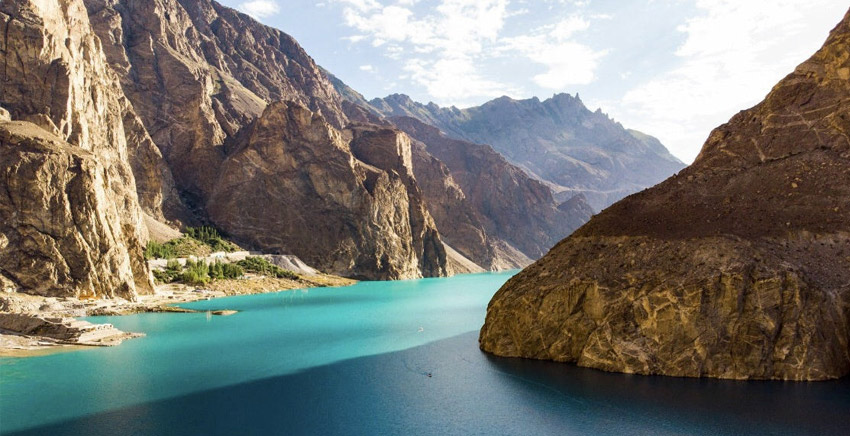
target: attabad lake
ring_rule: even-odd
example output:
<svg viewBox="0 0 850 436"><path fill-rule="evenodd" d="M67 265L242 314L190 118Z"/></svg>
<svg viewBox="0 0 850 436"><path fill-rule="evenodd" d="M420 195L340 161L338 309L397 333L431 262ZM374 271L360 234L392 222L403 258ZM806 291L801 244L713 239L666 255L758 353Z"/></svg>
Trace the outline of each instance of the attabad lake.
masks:
<svg viewBox="0 0 850 436"><path fill-rule="evenodd" d="M182 305L201 313L155 313L113 317L92 317L91 321L112 323L122 330L146 333L121 345L33 357L0 359L0 427L2 434L39 435L253 434L366 435L405 434L429 435L664 434L710 435L715 434L813 435L848 434L846 416L850 407L850 379L822 382L739 381L616 374L559 363L495 357L478 350L478 335L490 297L514 272L462 275L450 278L360 283L349 287L313 289L215 299ZM233 316L210 316L203 310L238 310Z"/></svg>

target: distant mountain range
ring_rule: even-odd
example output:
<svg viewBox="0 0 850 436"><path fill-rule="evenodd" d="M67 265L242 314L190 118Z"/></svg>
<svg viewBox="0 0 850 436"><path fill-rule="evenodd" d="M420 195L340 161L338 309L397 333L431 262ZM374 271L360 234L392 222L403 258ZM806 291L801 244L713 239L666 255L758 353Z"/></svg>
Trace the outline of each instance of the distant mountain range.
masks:
<svg viewBox="0 0 850 436"><path fill-rule="evenodd" d="M593 113L585 107L578 95L558 94L544 101L534 98L519 101L504 96L479 106L464 109L440 107L433 103L421 104L402 94L394 94L384 98L367 101L364 97L335 77L328 75L342 97L367 109L375 114L389 118L410 117L438 128L450 137L476 143L487 144L532 176L550 186L559 201L565 201L577 194L583 194L594 209L598 211L628 195L654 185L685 167L683 163L675 157L655 138L639 131L627 129L598 110Z"/></svg>

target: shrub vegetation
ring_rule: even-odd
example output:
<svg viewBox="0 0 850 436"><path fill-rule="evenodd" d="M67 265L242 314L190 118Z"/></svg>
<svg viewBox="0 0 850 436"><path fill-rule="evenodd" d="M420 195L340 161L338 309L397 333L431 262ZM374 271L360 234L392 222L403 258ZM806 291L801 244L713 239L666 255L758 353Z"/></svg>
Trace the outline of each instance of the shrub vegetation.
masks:
<svg viewBox="0 0 850 436"><path fill-rule="evenodd" d="M163 243L159 243L155 241L149 241L145 249L144 255L146 259L170 259L178 257L197 256L206 256L214 252L232 252L237 250L238 246L222 237L218 230L210 226L201 226L199 227L187 227L185 231L185 236L173 239Z"/></svg>
<svg viewBox="0 0 850 436"><path fill-rule="evenodd" d="M301 277L293 271L286 270L270 263L265 258L253 256L237 262L237 264L242 267L245 271L277 278L284 278L293 280L297 280Z"/></svg>
<svg viewBox="0 0 850 436"><path fill-rule="evenodd" d="M234 244L224 239L218 230L210 226L202 226L198 227L187 227L185 231L186 236L194 239L203 243L211 248L213 252L223 251L226 252L234 252L238 247Z"/></svg>
<svg viewBox="0 0 850 436"><path fill-rule="evenodd" d="M177 280L181 276L182 272L182 267L177 260L169 260L164 270L153 270L154 277L158 283L171 283Z"/></svg>

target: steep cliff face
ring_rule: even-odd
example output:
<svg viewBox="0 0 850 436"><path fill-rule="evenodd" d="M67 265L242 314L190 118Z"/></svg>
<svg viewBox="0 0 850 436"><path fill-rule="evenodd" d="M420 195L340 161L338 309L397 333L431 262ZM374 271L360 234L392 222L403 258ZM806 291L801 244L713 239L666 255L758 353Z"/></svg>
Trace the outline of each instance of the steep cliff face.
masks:
<svg viewBox="0 0 850 436"><path fill-rule="evenodd" d="M468 109L442 108L432 103L425 105L413 101L405 95L394 94L383 99L375 99L369 102L371 108L376 112L389 117L408 116L439 128L451 137L481 144L489 144L511 162L552 187L558 199L563 201L582 193L595 210L600 210L627 195L658 183L684 167L683 163L674 157L653 137L639 133L628 131L600 111L590 112L578 98L562 93L543 101L538 99L516 100L504 97Z"/></svg>
<svg viewBox="0 0 850 436"><path fill-rule="evenodd" d="M259 119L249 127L233 153L224 164L208 208L212 220L230 234L253 245L272 251L292 253L325 271L367 279L397 279L446 275L446 255L442 243L412 176L410 141L399 131L363 126L340 131L328 124L322 116L294 102L270 104Z"/></svg>
<svg viewBox="0 0 850 436"><path fill-rule="evenodd" d="M153 292L142 256L142 246L135 227L127 221L127 205L115 200L114 184L108 171L93 153L71 144L31 123L13 121L0 123L0 160L4 169L0 175L0 189L4 194L0 202L0 273L9 290L45 296L110 297L134 298L137 294Z"/></svg>
<svg viewBox="0 0 850 436"><path fill-rule="evenodd" d="M850 11L818 52L775 86L762 103L738 114L711 134L695 164L656 187L627 198L610 207L557 246L548 255L507 283L492 299L480 337L481 349L501 355L558 360L613 371L686 376L812 380L837 378L850 371L850 139Z"/></svg>
<svg viewBox="0 0 850 436"><path fill-rule="evenodd" d="M408 136L394 129L372 125L355 125L348 125L346 130L352 134L353 138L350 145L353 155L362 162L375 167L393 177L399 177L405 188L401 195L406 195L406 201L409 206L408 212L413 252L419 260L418 270L426 277L438 277L447 275L446 264L446 252L435 223L429 212L426 201L414 176L412 144Z"/></svg>
<svg viewBox="0 0 850 436"><path fill-rule="evenodd" d="M4 29L0 38L0 47L6 61L0 75L0 104L8 110L13 120L30 121L5 123L2 128L2 148L4 199L0 204L3 217L0 262L2 273L18 291L50 295L119 296L131 298L138 292L151 292L151 284L140 246L147 237L130 161L149 153L147 159L155 161L157 152L143 141L128 144L127 138L133 134L124 129L132 124L134 115L104 57L99 41L90 30L85 9L81 1L66 0L20 1L0 3L0 16ZM161 202L164 196L162 179L145 186L152 213L161 213Z"/></svg>
<svg viewBox="0 0 850 436"><path fill-rule="evenodd" d="M183 196L201 213L215 183L218 170L226 156L225 143L260 114L269 102L284 100L296 101L321 114L335 127L342 128L346 120L339 106L340 99L312 60L290 36L258 23L246 16L208 0L161 0L147 1L125 0L85 0L95 30L103 42L110 64L119 75L125 92L172 169Z"/></svg>
<svg viewBox="0 0 850 436"><path fill-rule="evenodd" d="M472 260L489 269L500 269L524 266L541 256L558 241L587 221L593 212L580 197L563 209L559 209L548 187L526 175L522 170L510 164L489 146L451 139L443 134L438 129L408 117L390 118L396 126L424 144L427 151L446 165L453 179L462 190L467 207L456 211L470 216L466 219L448 213L440 214L437 222L450 245ZM478 234L456 224L461 224L466 222L473 226L480 222L479 228L483 229L484 246L480 245ZM433 203L441 202L439 190L435 190Z"/></svg>

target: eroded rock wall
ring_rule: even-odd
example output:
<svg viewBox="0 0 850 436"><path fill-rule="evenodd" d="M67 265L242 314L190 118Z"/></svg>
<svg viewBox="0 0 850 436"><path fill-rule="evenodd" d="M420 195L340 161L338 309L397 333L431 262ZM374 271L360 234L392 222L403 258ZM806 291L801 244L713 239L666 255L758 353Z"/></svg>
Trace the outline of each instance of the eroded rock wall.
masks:
<svg viewBox="0 0 850 436"><path fill-rule="evenodd" d="M91 32L86 11L81 0L17 0L0 3L0 19L4 28L0 40L5 62L0 75L0 104L9 111L12 120L32 122L6 124L3 135L6 199L2 205L5 214L4 233L7 244L2 251L3 274L17 285L19 291L49 295L122 296L131 298L138 292L151 292L151 283L141 248L147 237L130 162L146 144L140 143L128 144L124 119L133 116L116 78L107 63L98 38ZM162 192L161 185L148 184L147 189ZM155 148L145 151L156 154ZM40 282L52 277L55 281ZM108 270L114 277L106 277Z"/></svg>
<svg viewBox="0 0 850 436"><path fill-rule="evenodd" d="M292 253L321 270L351 277L386 280L445 275L445 252L438 234L415 186L411 184L409 140L397 131L341 131L328 124L321 115L293 102L272 103L245 134L244 140L224 164L209 206L210 218L225 231L246 242L273 252ZM355 138L357 153L352 154L351 140Z"/></svg>

